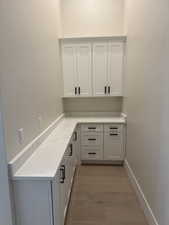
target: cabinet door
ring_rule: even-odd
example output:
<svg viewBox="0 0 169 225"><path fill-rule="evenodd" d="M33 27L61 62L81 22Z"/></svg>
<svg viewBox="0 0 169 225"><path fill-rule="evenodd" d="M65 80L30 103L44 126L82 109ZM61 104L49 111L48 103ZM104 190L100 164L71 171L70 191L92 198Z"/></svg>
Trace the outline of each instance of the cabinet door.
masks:
<svg viewBox="0 0 169 225"><path fill-rule="evenodd" d="M15 205L16 225L53 225L53 208L52 193L51 182L46 180L17 180L12 183L13 187L14 201Z"/></svg>
<svg viewBox="0 0 169 225"><path fill-rule="evenodd" d="M91 48L91 44L79 44L77 47L77 63L78 81L78 94L80 94L80 96L90 96L92 95L91 82Z"/></svg>
<svg viewBox="0 0 169 225"><path fill-rule="evenodd" d="M105 96L107 90L105 90L105 86L107 89L107 84L108 76L107 78L108 58L108 44L103 42L104 43L100 42L101 43L94 43L93 48L93 91L94 96Z"/></svg>
<svg viewBox="0 0 169 225"><path fill-rule="evenodd" d="M104 134L104 160L122 160L124 159L124 155L123 142L121 134L116 134L109 132L108 132Z"/></svg>
<svg viewBox="0 0 169 225"><path fill-rule="evenodd" d="M66 214L67 206L67 182L68 178L67 180L68 173L69 169L68 171L67 160L67 156L65 155L62 160L60 167L60 196L60 203L61 219L61 224L63 225L64 223L65 218Z"/></svg>
<svg viewBox="0 0 169 225"><path fill-rule="evenodd" d="M111 42L109 45L108 52L108 85L110 89L110 91L109 95L114 96L121 96L123 95L122 91L123 85L123 59L124 55L123 48L123 43L115 43Z"/></svg>
<svg viewBox="0 0 169 225"><path fill-rule="evenodd" d="M75 96L75 88L76 88L78 84L77 83L77 76L76 59L76 49L74 45L70 45L66 44L62 46L62 60L63 68L64 86L64 96L69 96L67 97Z"/></svg>
<svg viewBox="0 0 169 225"><path fill-rule="evenodd" d="M75 158L73 157L75 157L74 146L72 140L68 147L68 153L67 168L68 168L67 175L68 188L68 192L67 195L68 193L68 197L69 199L69 195L71 190L72 181L74 170L74 162Z"/></svg>
<svg viewBox="0 0 169 225"><path fill-rule="evenodd" d="M75 166L80 165L80 125L78 125L74 133L74 140L73 138L74 146L74 150L76 155L75 158L75 165L77 165Z"/></svg>
<svg viewBox="0 0 169 225"><path fill-rule="evenodd" d="M58 170L54 179L53 178L52 186L53 202L52 200L53 204L54 221L54 225L64 225L64 217L62 208L63 204L61 201L63 201L63 197L61 188L63 188L63 186L61 182L60 184L62 176L60 170Z"/></svg>

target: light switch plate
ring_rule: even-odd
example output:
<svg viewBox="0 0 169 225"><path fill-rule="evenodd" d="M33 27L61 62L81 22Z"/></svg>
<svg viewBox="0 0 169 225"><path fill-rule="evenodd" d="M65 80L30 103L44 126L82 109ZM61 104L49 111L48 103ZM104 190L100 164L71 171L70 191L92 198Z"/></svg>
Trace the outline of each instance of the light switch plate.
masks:
<svg viewBox="0 0 169 225"><path fill-rule="evenodd" d="M42 118L41 114L38 118L38 124L40 131L42 128Z"/></svg>
<svg viewBox="0 0 169 225"><path fill-rule="evenodd" d="M22 145L24 141L24 130L25 129L22 128L18 129L18 140L20 145Z"/></svg>

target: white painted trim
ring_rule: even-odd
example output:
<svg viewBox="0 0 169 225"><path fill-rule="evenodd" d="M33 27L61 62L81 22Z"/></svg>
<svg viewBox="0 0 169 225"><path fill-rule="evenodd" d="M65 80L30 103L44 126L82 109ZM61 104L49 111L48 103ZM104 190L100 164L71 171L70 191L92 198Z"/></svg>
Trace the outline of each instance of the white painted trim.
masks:
<svg viewBox="0 0 169 225"><path fill-rule="evenodd" d="M86 40L91 39L89 40L98 39L103 39L104 41L104 39L108 40L106 39L116 40L120 40L126 42L127 40L127 35L123 34L119 34L121 35L117 35L101 36L67 36L61 37L58 39L63 41L72 40Z"/></svg>
<svg viewBox="0 0 169 225"><path fill-rule="evenodd" d="M123 113L121 113L121 116L125 118L126 120L127 118L127 114Z"/></svg>
<svg viewBox="0 0 169 225"><path fill-rule="evenodd" d="M0 191L0 224L12 225L12 218L13 220L12 213L12 207L10 199L10 190L8 176L7 163L5 147L4 140L4 130L3 126L2 115L0 111L0 180L1 184Z"/></svg>
<svg viewBox="0 0 169 225"><path fill-rule="evenodd" d="M139 183L133 171L130 166L128 161L127 160L126 158L125 163L125 168L127 172L128 176L135 191L142 208L146 218L147 218L147 223L148 221L149 225L159 225L155 216L147 200Z"/></svg>
<svg viewBox="0 0 169 225"><path fill-rule="evenodd" d="M16 172L24 163L32 154L39 146L50 134L56 127L59 122L60 122L62 118L63 120L64 114L62 114L53 122L41 133L30 143L18 154L8 163L8 167L10 176L14 176L12 175L16 173Z"/></svg>

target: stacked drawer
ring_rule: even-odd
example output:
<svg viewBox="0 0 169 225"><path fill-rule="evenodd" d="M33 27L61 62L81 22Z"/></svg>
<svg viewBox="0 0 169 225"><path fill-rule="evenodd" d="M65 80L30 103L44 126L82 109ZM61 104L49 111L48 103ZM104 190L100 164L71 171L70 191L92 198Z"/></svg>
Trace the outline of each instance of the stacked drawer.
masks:
<svg viewBox="0 0 169 225"><path fill-rule="evenodd" d="M103 159L103 124L82 124L81 127L81 159L84 160L99 160Z"/></svg>

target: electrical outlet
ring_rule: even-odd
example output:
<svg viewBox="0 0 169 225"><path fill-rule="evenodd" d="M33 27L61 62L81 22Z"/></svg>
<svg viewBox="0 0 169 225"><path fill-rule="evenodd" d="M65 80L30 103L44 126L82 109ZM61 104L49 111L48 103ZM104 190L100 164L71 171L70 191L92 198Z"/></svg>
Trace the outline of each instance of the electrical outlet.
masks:
<svg viewBox="0 0 169 225"><path fill-rule="evenodd" d="M18 129L18 141L20 145L22 145L24 141L24 130L25 129L22 128Z"/></svg>
<svg viewBox="0 0 169 225"><path fill-rule="evenodd" d="M42 116L39 116L38 119L38 123L39 129L42 129Z"/></svg>

